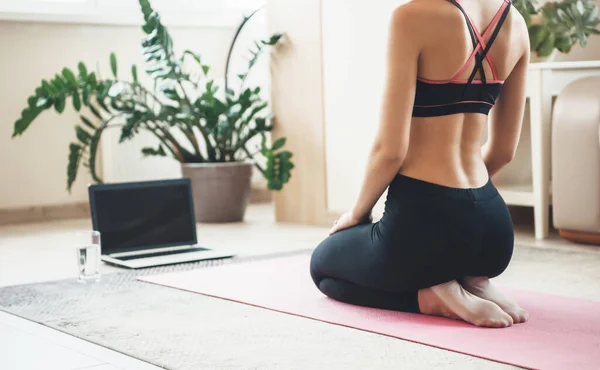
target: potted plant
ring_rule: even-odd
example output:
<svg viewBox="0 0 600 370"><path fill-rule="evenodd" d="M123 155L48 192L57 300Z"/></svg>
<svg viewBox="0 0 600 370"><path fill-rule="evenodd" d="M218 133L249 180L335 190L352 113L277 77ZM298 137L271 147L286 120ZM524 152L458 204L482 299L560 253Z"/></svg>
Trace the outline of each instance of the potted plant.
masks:
<svg viewBox="0 0 600 370"><path fill-rule="evenodd" d="M598 14L598 7L590 0L565 0L548 2L539 8L536 0L514 0L513 4L525 19L529 32L532 62L537 62L551 60L555 55L557 50L563 53L568 53L577 42L582 47L586 46L588 37L593 34L600 34Z"/></svg>
<svg viewBox="0 0 600 370"><path fill-rule="evenodd" d="M285 138L279 138L269 145L266 134L273 129L273 117L267 111L268 103L259 96L260 88L245 87L245 79L265 47L277 44L282 35L275 34L268 40L257 42L247 72L239 76L241 83L235 91L229 87L223 92L209 76L210 67L202 62L200 55L188 50L180 56L175 55L172 40L158 13L152 8L149 0L139 0L144 18L142 48L145 61L145 71L154 84L151 89L138 81L138 67L131 66L131 79L122 78L114 52L110 56L111 78L101 78L80 61L77 74L66 67L51 79L42 81L14 126L13 137L21 135L42 112L54 108L60 115L64 110L69 98L75 110L88 112L75 127L76 141L71 143L67 169L67 190L71 189L80 166L87 167L95 183L103 182L96 166L99 145L103 133L109 129L120 129L120 143L129 140L141 132L151 133L157 140L157 146L142 148L142 155L169 157L181 163L182 173L192 181L196 217L198 222L231 222L243 220L250 193L252 167L256 167L265 176L269 190L280 190L289 181L294 165L291 161L292 153L284 150ZM249 147L250 140L262 137L262 144L253 149Z"/></svg>

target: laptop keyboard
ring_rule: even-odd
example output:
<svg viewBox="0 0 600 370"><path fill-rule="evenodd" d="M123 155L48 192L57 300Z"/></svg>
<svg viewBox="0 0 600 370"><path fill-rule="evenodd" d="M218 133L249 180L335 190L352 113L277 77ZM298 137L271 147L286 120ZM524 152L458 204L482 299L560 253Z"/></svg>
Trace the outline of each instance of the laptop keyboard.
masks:
<svg viewBox="0 0 600 370"><path fill-rule="evenodd" d="M158 257L172 255L178 255L187 253L191 253L207 251L211 249L197 247L195 248L184 249L149 253L136 255L117 257L113 257L113 258L124 261L141 259L153 257Z"/></svg>

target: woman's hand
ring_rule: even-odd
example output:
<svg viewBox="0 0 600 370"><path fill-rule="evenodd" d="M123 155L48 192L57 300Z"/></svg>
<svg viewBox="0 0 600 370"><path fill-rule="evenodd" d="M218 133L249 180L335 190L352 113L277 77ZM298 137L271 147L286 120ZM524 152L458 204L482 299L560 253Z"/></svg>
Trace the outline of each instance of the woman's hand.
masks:
<svg viewBox="0 0 600 370"><path fill-rule="evenodd" d="M348 211L343 214L337 221L335 221L333 226L329 232L329 236L337 232L345 229L350 228L359 224L372 221L372 217L370 214L366 216L362 217L356 217L352 211Z"/></svg>

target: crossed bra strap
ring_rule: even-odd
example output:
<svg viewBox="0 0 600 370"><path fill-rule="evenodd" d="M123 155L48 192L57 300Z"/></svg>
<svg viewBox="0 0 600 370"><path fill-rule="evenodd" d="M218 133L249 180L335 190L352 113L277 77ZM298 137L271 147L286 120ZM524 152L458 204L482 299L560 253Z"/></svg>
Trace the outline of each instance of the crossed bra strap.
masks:
<svg viewBox="0 0 600 370"><path fill-rule="evenodd" d="M456 79L467 67L471 60L475 59L475 66L468 80L467 85L472 83L478 71L480 72L482 83L486 84L486 78L483 66L483 60L486 59L492 71L494 81L499 79L495 66L488 53L498 34L504 22L510 11L510 0L505 0L500 8L482 35L478 30L473 21L457 0L448 0L458 8L463 14L470 34L474 49L469 58L458 73L454 76L452 80ZM484 41L491 32L492 34L487 43Z"/></svg>

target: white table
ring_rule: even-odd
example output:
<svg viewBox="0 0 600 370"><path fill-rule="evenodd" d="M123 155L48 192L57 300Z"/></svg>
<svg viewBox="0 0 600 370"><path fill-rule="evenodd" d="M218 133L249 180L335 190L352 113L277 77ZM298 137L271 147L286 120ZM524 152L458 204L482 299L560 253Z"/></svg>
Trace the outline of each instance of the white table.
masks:
<svg viewBox="0 0 600 370"><path fill-rule="evenodd" d="M585 61L581 62L555 62L533 63L529 67L527 93L530 105L531 150L532 164L532 184L498 185L498 189L508 205L530 206L534 208L535 237L539 240L547 237L549 230L549 208L551 204L551 137L552 109L553 97L557 96L563 88L575 80L594 75L600 75L600 61Z"/></svg>

